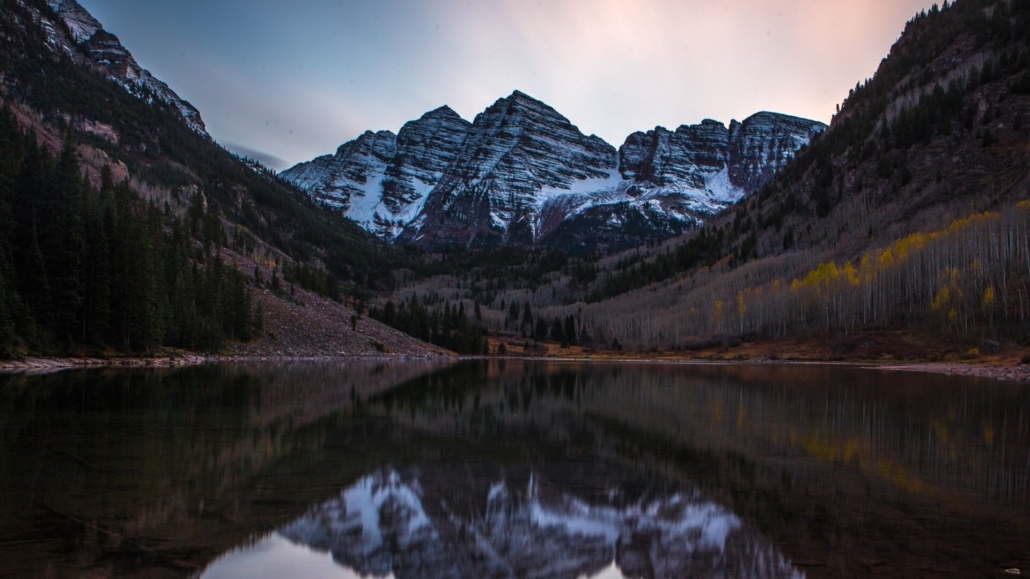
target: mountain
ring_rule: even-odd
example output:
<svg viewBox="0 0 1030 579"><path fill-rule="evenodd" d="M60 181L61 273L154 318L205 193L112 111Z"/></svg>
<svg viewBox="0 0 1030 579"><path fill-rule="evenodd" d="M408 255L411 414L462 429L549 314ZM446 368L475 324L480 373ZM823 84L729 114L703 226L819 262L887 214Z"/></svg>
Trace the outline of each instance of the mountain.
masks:
<svg viewBox="0 0 1030 579"><path fill-rule="evenodd" d="M341 146L334 155L327 155L284 171L281 176L306 191L321 204L339 209L371 231L387 238L393 238L421 212L427 194L438 183L447 167L451 164L471 124L448 107L444 106L427 113L417 120L405 124L396 136L391 131L367 132L356 139Z"/></svg>
<svg viewBox="0 0 1030 579"><path fill-rule="evenodd" d="M639 246L656 239L671 237L698 226L728 207L760 189L793 158L794 154L827 128L823 123L775 113L760 112L740 122L732 121L729 128L715 120L704 120L700 125L680 126L674 133L662 127L630 135L619 151L619 166L623 181L610 191L562 199L553 205L561 207L556 218L547 216L559 225L548 235L547 243L577 253L588 253L600 247L607 250Z"/></svg>
<svg viewBox="0 0 1030 579"><path fill-rule="evenodd" d="M142 68L115 35L103 29L103 25L74 0L47 0L49 6L58 16L70 32L70 38L57 33L51 25L47 30L50 42L61 47L69 55L79 60L84 55L90 66L143 100L154 98L175 108L184 121L197 133L207 137L208 133L198 110L180 97L164 82L152 76L150 72Z"/></svg>
<svg viewBox="0 0 1030 579"><path fill-rule="evenodd" d="M545 104L517 91L510 96L499 100L476 117L457 157L429 196L422 212L406 229L400 240L430 247L452 245L487 247L503 245L531 245L541 238L540 207L552 198L576 191L599 191L618 179L616 150L598 137L584 135L564 117Z"/></svg>
<svg viewBox="0 0 1030 579"><path fill-rule="evenodd" d="M804 120L763 113L727 127L713 120L671 131L660 128L631 135L618 152L618 173L605 188L578 189L583 180L544 197L531 190L537 246L520 261L505 253L468 252L467 266L408 283L393 299L449 297L480 308L486 330L505 340L505 351L534 353L522 345L528 337L560 343L566 335L590 349L630 347L643 353L663 349L693 355L735 356L726 346L759 339L764 355L845 358L967 359L988 352L1010 352L1030 344L1030 155L1030 3L999 0L961 0L923 11L910 21L873 76L850 89L828 129ZM433 202L434 190L419 228L462 233L462 221L480 223L462 214L450 215ZM414 226L401 239L423 244ZM618 250L599 259L592 255L593 247ZM485 209L498 201L485 194L478 200ZM498 219L494 229L499 237L508 225ZM495 197L503 198L504 185L495 183Z"/></svg>
<svg viewBox="0 0 1030 579"><path fill-rule="evenodd" d="M671 132L662 128L631 135L618 151L596 136L586 136L566 118L546 104L517 91L478 114L471 126L445 106L404 127L397 138L387 132L367 133L340 148L334 156L321 157L285 171L282 175L323 203L337 208L385 238L431 248L454 245L473 247L552 245L580 252L635 245L681 233L761 187L811 138L826 128L820 123L773 113L760 113L731 127L709 120ZM445 139L420 139L417 149L406 144L405 133L426 133L426 126L445 131ZM432 166L416 176L412 187L407 167Z"/></svg>

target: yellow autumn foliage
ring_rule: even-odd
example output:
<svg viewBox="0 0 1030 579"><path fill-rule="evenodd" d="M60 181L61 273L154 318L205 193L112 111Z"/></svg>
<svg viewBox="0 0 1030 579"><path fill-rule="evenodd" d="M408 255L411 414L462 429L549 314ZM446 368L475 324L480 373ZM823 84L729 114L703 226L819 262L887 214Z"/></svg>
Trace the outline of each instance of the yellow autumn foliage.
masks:
<svg viewBox="0 0 1030 579"><path fill-rule="evenodd" d="M951 293L949 287L946 286L940 289L934 298L931 303L931 309L934 311L940 311L948 307L951 301Z"/></svg>

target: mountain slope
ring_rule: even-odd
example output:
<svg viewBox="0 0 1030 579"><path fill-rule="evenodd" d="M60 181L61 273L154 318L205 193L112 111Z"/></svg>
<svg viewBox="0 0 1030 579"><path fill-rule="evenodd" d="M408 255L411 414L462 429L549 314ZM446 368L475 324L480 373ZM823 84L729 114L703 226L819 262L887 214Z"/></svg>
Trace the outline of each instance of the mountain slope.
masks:
<svg viewBox="0 0 1030 579"><path fill-rule="evenodd" d="M150 185L148 194L181 207L199 192L212 211L217 211L223 219L241 227L245 237L257 239L299 260L319 259L337 278L362 282L389 279L388 267L396 254L349 221L315 207L307 196L267 173L257 171L199 133L183 118L176 107L160 100L141 100L124 89L120 82L95 69L84 56L85 46L75 45L66 29L48 15L48 5L40 0L16 0L7 6L0 21L4 33L0 41L0 67L4 72L2 93L4 102L14 107L24 124L34 127L42 138L45 132L61 134L59 127L68 126L81 141L80 157L95 176L104 164L119 165L138 182ZM59 149L60 138L49 142Z"/></svg>
<svg viewBox="0 0 1030 579"><path fill-rule="evenodd" d="M304 322L329 342L291 349L294 355L333 353L428 352L425 347L371 321L359 320L359 313L335 300L349 299L354 305L371 290L392 286L391 270L410 263L403 254L384 245L350 221L316 206L309 197L265 170L243 162L210 140L177 104L156 97L142 75L142 92L127 89L126 82L92 60L93 40L115 48L114 42L79 5L67 2L55 5L64 11L61 19L43 0L11 0L0 13L0 105L9 108L18 125L53 155L65 149L68 159L63 166L80 165L89 180L68 195L102 207L111 205L95 192L115 185L143 203L122 205L145 209L150 231L175 231L176 224L192 223L177 244L194 264L193 277L211 267L211 259L235 267L253 295L279 323ZM265 354L285 351L277 340L288 334L270 322L261 341ZM73 285L62 289L71 307L62 316L83 315L84 298ZM6 185L0 186L0 218L6 219L12 193ZM68 247L78 264L93 264L97 255L79 255L80 244ZM135 75L132 56L124 51L119 70ZM55 271L73 278L79 269L54 265ZM22 239L9 248L16 253L32 249ZM22 171L31 179L35 168L5 166L3 170ZM342 323L355 335L333 342L343 332ZM273 316L283 303L291 315ZM63 353L78 347L74 341L60 347ZM156 337L158 345L171 343L168 335ZM22 353L40 351L21 343ZM23 286L21 296L31 295L31 287ZM75 224L69 229L77 235L82 228ZM89 33L91 41L75 42Z"/></svg>
<svg viewBox="0 0 1030 579"><path fill-rule="evenodd" d="M592 191L617 178L616 150L596 136L587 137L554 109L516 90L511 96L499 100L476 118L464 142L460 153L430 194L423 211L401 236L401 242L414 242L424 246L456 245L486 247L511 244L532 245L539 237L538 208L551 197L573 190Z"/></svg>
<svg viewBox="0 0 1030 579"><path fill-rule="evenodd" d="M624 179L615 192L581 197L575 203L570 199L563 200L564 210L563 220L549 236L547 243L577 253L589 253L599 248L607 250L639 246L655 240L674 236L699 225L762 187L801 149L826 128L822 123L775 113L761 112L740 123L733 121L729 128L717 121L707 119L698 125L679 127L674 133L660 126L646 133L639 132L629 136L619 151L620 171Z"/></svg>
<svg viewBox="0 0 1030 579"><path fill-rule="evenodd" d="M196 108L178 96L167 84L152 76L150 72L141 68L131 53L124 47L116 36L103 29L103 25L74 0L47 0L49 6L58 16L71 34L70 39L48 28L50 43L60 45L67 54L74 57L84 55L92 67L143 100L154 98L174 107L189 126L200 135L209 136L199 112Z"/></svg>

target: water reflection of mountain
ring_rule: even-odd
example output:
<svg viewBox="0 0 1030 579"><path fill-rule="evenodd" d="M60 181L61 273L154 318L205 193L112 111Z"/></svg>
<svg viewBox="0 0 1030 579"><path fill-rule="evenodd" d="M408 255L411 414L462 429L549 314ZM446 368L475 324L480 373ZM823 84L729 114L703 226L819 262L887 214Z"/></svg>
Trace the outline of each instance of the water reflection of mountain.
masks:
<svg viewBox="0 0 1030 579"><path fill-rule="evenodd" d="M507 361L439 365L415 362L206 367L167 372L97 372L0 380L0 497L0 559L12 577L36 577L56 563L59 577L103 572L115 576L181 576L182 569L201 569L236 545L248 544L291 521L315 520L319 510L385 467L396 469L404 485L419 490L419 504L446 546L481 535L492 551L508 549L515 564L534 560L510 541L562 543L550 535L517 534L507 543L502 532L532 513L529 480L534 473L541 511L568 516L576 500L618 523L588 560L606 574L654 564L645 545L665 553L667 533L639 533L627 512L679 496L684 500L719 505L741 524L730 534L755 549L763 543L747 538L757 529L809 577L886 575L929 578L948 572L972 577L1010 567L1030 568L1025 546L1030 543L1030 389L960 378L879 373L848 368L783 366L705 366ZM275 549L309 552L338 572L327 552L341 551L328 539L308 547L275 533ZM505 524L491 526L490 488L505 480ZM386 521L398 511L391 506L380 514ZM753 556L776 570L776 559Z"/></svg>
<svg viewBox="0 0 1030 579"><path fill-rule="evenodd" d="M485 488L461 466L448 470L432 466L430 474L403 476L390 469L366 476L334 498L311 509L306 515L278 530L278 535L315 552L330 553L335 563L362 576L407 578L438 577L539 577L572 579L598 576L606 571L633 578L716 577L760 578L803 577L783 556L749 524L721 506L689 490L660 493L627 493L624 488L613 487L588 499L564 490L569 481L552 479L535 472L519 482L500 480ZM262 557L263 549L235 554L236 558ZM232 568L232 563L223 561L220 568Z"/></svg>

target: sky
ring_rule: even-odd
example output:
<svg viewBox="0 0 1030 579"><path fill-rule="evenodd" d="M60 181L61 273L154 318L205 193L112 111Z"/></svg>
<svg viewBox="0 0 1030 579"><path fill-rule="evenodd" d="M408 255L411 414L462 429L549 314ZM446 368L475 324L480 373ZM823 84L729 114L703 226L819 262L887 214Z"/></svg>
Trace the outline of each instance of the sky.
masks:
<svg viewBox="0 0 1030 579"><path fill-rule="evenodd" d="M587 134L596 134L618 148L632 132L663 126L673 128L711 118L727 123L767 110L828 122L850 88L871 77L910 18L933 3L929 0L867 0L845 3L838 0L366 0L79 0L145 67L199 109L211 135L222 145L279 169L328 153L367 130L398 130L406 122L446 103L469 121L493 102L517 89L549 104Z"/></svg>

